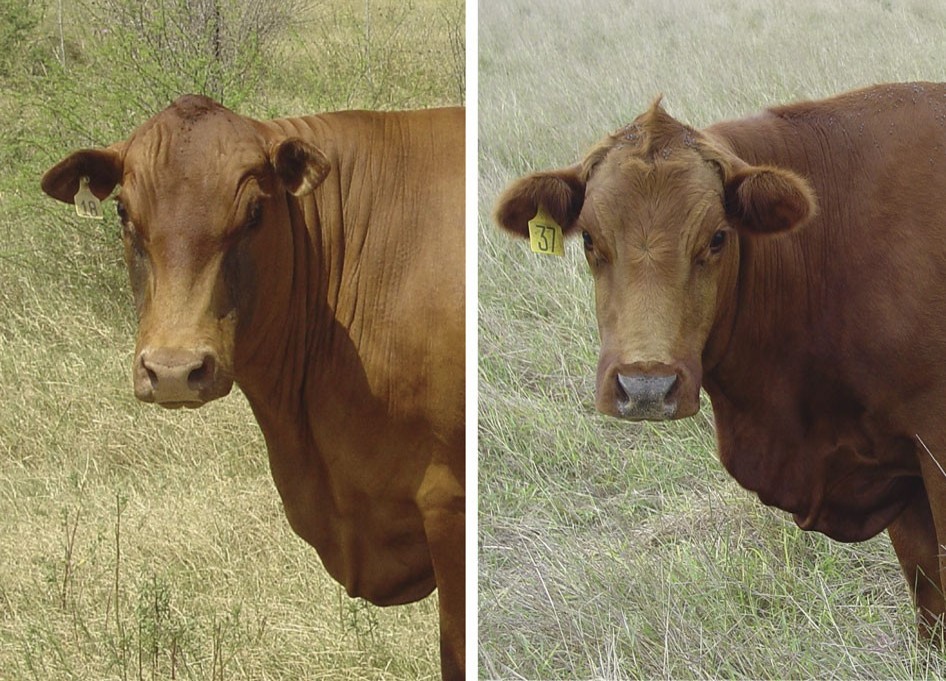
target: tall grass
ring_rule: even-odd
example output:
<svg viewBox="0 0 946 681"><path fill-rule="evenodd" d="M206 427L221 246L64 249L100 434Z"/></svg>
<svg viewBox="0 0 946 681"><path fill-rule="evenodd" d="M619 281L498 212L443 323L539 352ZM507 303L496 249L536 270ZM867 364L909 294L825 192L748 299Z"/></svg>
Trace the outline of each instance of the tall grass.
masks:
<svg viewBox="0 0 946 681"><path fill-rule="evenodd" d="M45 169L81 144L114 142L145 118L143 111L131 116L121 97L95 97L102 87L134 90L136 84L108 69L116 42L97 41L101 28L76 21L77 4L3 0L5 13L37 12L12 44L4 44L0 83L0 679L414 679L439 677L436 597L408 606L384 609L350 598L326 573L315 552L290 531L269 473L265 444L240 391L198 410L170 412L135 402L130 378L135 326L115 215L98 224L77 220L72 210L41 195L38 179ZM317 3L273 44L273 58L257 65L268 74L238 109L252 116L287 115L353 107L393 108L458 103L448 18L460 4L454 0L425 0L408 4L374 0L370 2ZM340 68L345 42L362 47L349 60L383 73L369 83ZM82 100L55 72L59 45L66 45L70 83L89 86ZM64 9L62 41L57 13Z"/></svg>
<svg viewBox="0 0 946 681"><path fill-rule="evenodd" d="M946 674L946 660L917 639L907 589L886 536L849 546L798 530L787 515L764 507L726 475L717 461L709 403L694 420L669 424L627 424L596 415L592 404L597 341L591 285L578 244L569 244L566 259L536 256L499 233L488 217L497 194L511 179L526 172L574 163L599 138L641 113L660 92L670 113L696 126L750 114L767 105L823 96L875 82L946 78L946 6L933 2L722 0L559 2L481 0L479 41L480 237L479 663L481 676L497 678L936 678Z"/></svg>

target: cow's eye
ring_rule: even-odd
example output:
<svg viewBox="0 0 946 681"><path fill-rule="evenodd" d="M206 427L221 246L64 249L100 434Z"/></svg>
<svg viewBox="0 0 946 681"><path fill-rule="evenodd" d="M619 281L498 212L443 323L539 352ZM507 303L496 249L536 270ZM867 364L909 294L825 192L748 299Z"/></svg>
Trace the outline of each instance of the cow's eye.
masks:
<svg viewBox="0 0 946 681"><path fill-rule="evenodd" d="M116 208L116 212L119 218L121 226L121 234L123 239L132 239L138 242L138 235L135 228L128 211L124 204L116 198L115 202Z"/></svg>
<svg viewBox="0 0 946 681"><path fill-rule="evenodd" d="M252 229L260 224L262 216L262 208L261 204L257 202L258 203L253 203L248 212L244 227L247 229Z"/></svg>
<svg viewBox="0 0 946 681"><path fill-rule="evenodd" d="M582 235L585 251L591 251L594 247L593 240L591 236L587 231L583 231Z"/></svg>
<svg viewBox="0 0 946 681"><path fill-rule="evenodd" d="M711 252L715 254L720 252L724 246L727 240L727 232L724 230L719 230L714 233L709 246Z"/></svg>

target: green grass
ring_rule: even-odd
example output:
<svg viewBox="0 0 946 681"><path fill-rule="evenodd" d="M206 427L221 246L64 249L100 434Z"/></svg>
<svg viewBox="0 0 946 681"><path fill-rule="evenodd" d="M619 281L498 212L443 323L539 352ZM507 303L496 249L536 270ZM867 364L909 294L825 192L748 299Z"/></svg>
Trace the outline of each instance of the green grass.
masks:
<svg viewBox="0 0 946 681"><path fill-rule="evenodd" d="M135 325L113 207L104 223L77 220L71 207L50 200L39 191L39 177L48 166L97 136L128 134L127 111L109 108L119 97L94 98L101 87L134 89L135 83L115 82L116 73L98 72L95 33L81 33L78 22L66 22L75 83L90 84L90 101L80 102L42 66L56 44L56 3L51 1L16 70L0 82L0 282L0 679L438 679L437 596L409 606L382 609L348 597L324 570L315 552L290 531L269 473L265 445L248 406L239 391L200 410L170 412L135 402L130 377ZM454 0L428 0L407 5L386 0L343 4L318 3L275 45L277 66L241 111L250 115L285 115L351 107L391 108L460 103L447 19L463 6ZM342 68L345 42L360 48ZM355 73L368 63L377 78L369 81ZM67 122L81 112L87 132ZM370 36L365 31L366 8L374 25ZM319 48L331 26L333 44Z"/></svg>
<svg viewBox="0 0 946 681"><path fill-rule="evenodd" d="M696 126L753 113L767 105L824 96L876 82L918 79L943 80L946 69L946 7L930 0L912 2L735 0L659 0L545 3L481 0L479 39L479 352L479 674L488 678L939 678L946 674L946 658L917 639L907 589L886 535L852 546L800 531L786 514L765 507L730 479L717 461L709 403L695 419L668 424L627 424L598 415L592 406L598 346L591 283L578 244L568 244L566 259L538 256L499 233L489 218L496 196L509 181L525 172L572 164L599 138L643 112L659 92L671 113Z"/></svg>

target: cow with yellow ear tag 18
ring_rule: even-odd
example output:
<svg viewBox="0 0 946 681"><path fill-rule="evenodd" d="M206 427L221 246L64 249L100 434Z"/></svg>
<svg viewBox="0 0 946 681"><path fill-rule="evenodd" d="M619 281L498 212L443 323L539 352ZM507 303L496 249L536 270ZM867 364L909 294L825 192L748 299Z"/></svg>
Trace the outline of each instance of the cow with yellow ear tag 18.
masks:
<svg viewBox="0 0 946 681"><path fill-rule="evenodd" d="M263 121L238 115L204 96L183 96L111 147L74 151L41 178L44 192L75 207L82 217L102 218L100 202L114 192L139 325L131 377L137 399L169 408L198 407L226 395L236 381L245 393L266 439L272 474L292 529L316 549L326 569L350 594L384 606L416 601L439 589L442 676L463 679L465 627L464 306L464 112L460 107L403 112L345 112Z"/></svg>

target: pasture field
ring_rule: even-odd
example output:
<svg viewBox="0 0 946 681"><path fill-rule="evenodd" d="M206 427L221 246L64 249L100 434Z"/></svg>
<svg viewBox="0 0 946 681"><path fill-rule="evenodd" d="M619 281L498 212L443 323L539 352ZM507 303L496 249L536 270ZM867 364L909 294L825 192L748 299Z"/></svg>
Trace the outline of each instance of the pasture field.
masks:
<svg viewBox="0 0 946 681"><path fill-rule="evenodd" d="M628 424L597 415L592 404L598 347L591 282L578 241L567 245L565 259L537 255L500 233L489 217L496 197L511 179L530 171L573 164L603 135L633 120L661 92L669 113L699 128L722 118L745 117L769 105L826 96L875 82L946 79L946 5L932 0L797 0L688 0L582 1L479 0L479 28L479 675L484 678L944 678L946 666L942 653L917 640L907 589L886 535L850 546L799 530L786 514L767 508L728 477L717 460L709 401L696 418L668 424Z"/></svg>
<svg viewBox="0 0 946 681"><path fill-rule="evenodd" d="M167 411L137 403L130 387L135 321L121 253L118 221L109 202L105 222L79 221L71 207L52 201L38 189L41 173L76 147L115 142L144 120L150 83L138 83L113 52L117 27L91 23L85 10L103 4L0 0L0 319L0 679L439 679L436 596L412 605L383 609L348 597L323 569L316 552L291 533L270 475L264 443L246 401L238 391L197 411ZM353 1L344 3L295 3L305 11L279 33L255 65L261 78L240 96L239 112L260 117L349 108L403 108L462 103L463 4L459 0Z"/></svg>

